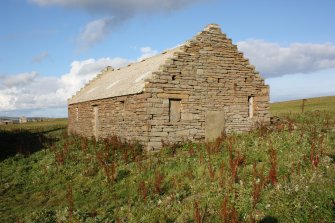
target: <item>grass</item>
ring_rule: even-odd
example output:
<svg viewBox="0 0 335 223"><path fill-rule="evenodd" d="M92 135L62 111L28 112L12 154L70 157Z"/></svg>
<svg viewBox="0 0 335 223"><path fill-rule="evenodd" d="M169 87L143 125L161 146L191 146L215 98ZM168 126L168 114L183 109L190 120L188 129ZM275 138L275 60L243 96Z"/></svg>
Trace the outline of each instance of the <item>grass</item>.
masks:
<svg viewBox="0 0 335 223"><path fill-rule="evenodd" d="M270 127L262 126L253 132L223 136L214 143L196 143L186 142L181 145L166 145L164 149L156 153L145 153L137 143L126 143L112 136L107 140L98 142L74 136L67 136L66 130L55 127L55 131L42 131L46 138L50 137L54 139L51 143L42 143L40 149L28 155L12 155L0 163L0 222L198 222L335 222L335 110L329 111L308 111L301 114L295 113L279 114L283 120Z"/></svg>
<svg viewBox="0 0 335 223"><path fill-rule="evenodd" d="M304 106L304 111L335 111L335 96L329 96L327 97L322 97L305 99ZM301 113L302 109L303 99L299 100L295 100L282 102L272 103L270 107L271 113L274 115L279 115L285 113Z"/></svg>
<svg viewBox="0 0 335 223"><path fill-rule="evenodd" d="M53 121L39 122L31 122L23 124L16 124L0 125L0 140L1 144L0 151L0 161L15 154L20 153L26 155L33 153L43 148L47 148L57 140L62 138L58 136L59 130L66 130L67 123L67 119L54 119Z"/></svg>
<svg viewBox="0 0 335 223"><path fill-rule="evenodd" d="M63 118L56 118L58 119L53 119L50 121L30 122L19 124L14 124L0 125L0 131L14 131L27 130L31 132L39 132L42 130L53 130L56 128L66 128L67 124L67 119Z"/></svg>

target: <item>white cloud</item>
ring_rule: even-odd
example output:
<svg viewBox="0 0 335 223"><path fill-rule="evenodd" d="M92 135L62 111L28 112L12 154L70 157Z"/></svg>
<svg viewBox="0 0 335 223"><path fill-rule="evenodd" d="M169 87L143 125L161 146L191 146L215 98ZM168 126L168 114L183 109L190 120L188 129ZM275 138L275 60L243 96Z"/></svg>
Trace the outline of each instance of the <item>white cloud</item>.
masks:
<svg viewBox="0 0 335 223"><path fill-rule="evenodd" d="M48 77L38 76L36 72L19 74L3 78L0 82L0 111L31 109L40 109L60 107L66 106L66 100L70 97L86 83L91 79L97 75L97 73L107 66L119 67L128 64L130 60L119 58L102 58L97 60L93 59L72 62L70 71L67 73L59 77Z"/></svg>
<svg viewBox="0 0 335 223"><path fill-rule="evenodd" d="M42 63L45 59L50 58L50 56L48 52L47 51L43 51L45 52L42 52L32 58L32 62L37 63Z"/></svg>
<svg viewBox="0 0 335 223"><path fill-rule="evenodd" d="M251 63L256 66L256 69L265 77L272 77L281 76L286 74L309 73L325 69L335 68L335 45L329 43L323 44L316 44L294 43L287 46L282 46L276 43L267 42L262 40L249 40L247 41L241 41L237 43L239 50L243 52L247 58L249 58Z"/></svg>
<svg viewBox="0 0 335 223"><path fill-rule="evenodd" d="M0 88L0 97L2 102L0 105L0 111L20 109L40 108L51 107L59 106L63 102L54 93L57 89L61 87L58 78L54 77L48 77L38 76L32 81L27 81L24 85L20 82L14 83L10 85L2 84ZM20 79L21 74L17 75L14 75L10 78L15 79L17 78Z"/></svg>
<svg viewBox="0 0 335 223"><path fill-rule="evenodd" d="M88 23L80 34L78 38L78 42L79 50L82 51L87 49L91 47L98 42L99 42L105 38L111 31L112 27L117 23L116 20L111 17L105 17L107 18L99 19L95 20Z"/></svg>
<svg viewBox="0 0 335 223"><path fill-rule="evenodd" d="M101 70L108 66L111 66L115 68L123 67L130 63L135 61L128 59L116 57L112 58L108 58L93 59L89 59L81 61L72 61L69 72L58 77L47 77L39 75L35 72L6 76L0 79L0 114L18 114L18 111L22 111L25 114L32 114L37 115L39 110L46 112L52 112L51 108L56 111L59 111L59 107L65 109L67 104L67 100L89 81L95 77ZM143 47L139 58L143 58L154 54L158 52L149 47ZM58 116L54 114L53 116Z"/></svg>
<svg viewBox="0 0 335 223"><path fill-rule="evenodd" d="M140 50L142 54L137 60L138 61L140 61L147 58L151 57L159 53L158 52L157 50L153 50L151 47L147 46L148 47L142 47Z"/></svg>
<svg viewBox="0 0 335 223"><path fill-rule="evenodd" d="M34 81L38 75L36 72L32 72L30 73L21 73L17 75L14 76L2 77L3 81L2 79L3 86L4 85L7 87L18 86L22 85L29 84L29 83Z"/></svg>

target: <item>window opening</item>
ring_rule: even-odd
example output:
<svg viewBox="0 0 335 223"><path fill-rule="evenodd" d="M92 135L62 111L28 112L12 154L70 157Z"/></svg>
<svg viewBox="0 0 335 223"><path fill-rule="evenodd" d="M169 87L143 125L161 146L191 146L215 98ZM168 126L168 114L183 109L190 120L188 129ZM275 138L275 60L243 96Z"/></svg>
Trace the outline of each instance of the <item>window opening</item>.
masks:
<svg viewBox="0 0 335 223"><path fill-rule="evenodd" d="M248 112L249 118L253 118L254 112L254 96L248 96Z"/></svg>
<svg viewBox="0 0 335 223"><path fill-rule="evenodd" d="M125 107L125 101L120 101L121 109L122 121L124 121L124 119L125 113L124 115Z"/></svg>

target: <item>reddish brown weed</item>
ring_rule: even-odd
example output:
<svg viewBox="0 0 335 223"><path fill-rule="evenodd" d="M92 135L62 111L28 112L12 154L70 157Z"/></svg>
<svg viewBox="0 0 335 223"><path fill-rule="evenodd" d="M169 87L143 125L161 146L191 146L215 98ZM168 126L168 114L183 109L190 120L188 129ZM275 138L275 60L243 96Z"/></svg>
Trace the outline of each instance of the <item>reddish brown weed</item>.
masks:
<svg viewBox="0 0 335 223"><path fill-rule="evenodd" d="M269 150L269 154L270 162L271 166L269 171L268 178L271 182L273 186L277 183L277 154L275 149L274 149L271 144L271 148Z"/></svg>
<svg viewBox="0 0 335 223"><path fill-rule="evenodd" d="M264 181L263 170L259 171L261 172L258 172L256 167L256 163L254 163L253 168L254 171L253 172L254 179L253 180L252 200L252 205L253 209L254 209L260 198L261 192L263 188L264 184Z"/></svg>
<svg viewBox="0 0 335 223"><path fill-rule="evenodd" d="M61 149L60 151L56 152L55 153L55 159L57 164L60 165L64 165L65 161L65 155L63 150Z"/></svg>
<svg viewBox="0 0 335 223"><path fill-rule="evenodd" d="M86 138L81 138L81 150L86 152L87 150L88 152L88 139Z"/></svg>
<svg viewBox="0 0 335 223"><path fill-rule="evenodd" d="M207 212L207 203L205 208L202 214L201 212L199 202L200 201L195 201L194 204L194 217L196 222L199 223L203 223Z"/></svg>
<svg viewBox="0 0 335 223"><path fill-rule="evenodd" d="M227 196L225 196L223 201L221 205L220 214L221 218L223 223L238 223L238 214L233 204L231 204L228 200Z"/></svg>
<svg viewBox="0 0 335 223"><path fill-rule="evenodd" d="M72 222L74 207L73 192L72 185L70 184L68 184L67 189L66 197L68 205L68 216L69 222Z"/></svg>
<svg viewBox="0 0 335 223"><path fill-rule="evenodd" d="M164 175L158 171L155 174L154 188L156 193L159 194L160 194L164 191L161 189L163 189L162 185L164 180Z"/></svg>
<svg viewBox="0 0 335 223"><path fill-rule="evenodd" d="M191 145L189 145L188 149L189 155L190 157L194 157L195 156L195 152L194 147L191 143Z"/></svg>
<svg viewBox="0 0 335 223"><path fill-rule="evenodd" d="M238 167L244 163L245 161L245 156L240 154L239 151L235 157L234 158L233 149L234 139L231 138L229 141L228 145L229 155L229 163L230 167L231 175L232 184L236 182L237 180L237 175Z"/></svg>
<svg viewBox="0 0 335 223"><path fill-rule="evenodd" d="M194 206L194 213L195 217L194 215L195 220L197 223L201 223L202 222L201 219L202 219L199 206L199 202L197 201L195 201Z"/></svg>
<svg viewBox="0 0 335 223"><path fill-rule="evenodd" d="M100 166L102 167L105 173L107 180L108 183L111 184L115 181L116 175L116 164L114 160L113 159L111 163L108 162L110 156L109 152L97 151L96 153L96 157Z"/></svg>
<svg viewBox="0 0 335 223"><path fill-rule="evenodd" d="M211 164L209 161L208 168L210 179L212 182L215 180L215 169Z"/></svg>
<svg viewBox="0 0 335 223"><path fill-rule="evenodd" d="M225 165L224 161L223 161L220 167L219 173L220 177L219 183L221 187L222 188L223 188L225 183L225 179L224 175Z"/></svg>
<svg viewBox="0 0 335 223"><path fill-rule="evenodd" d="M144 201L146 200L148 193L148 189L146 185L145 181L140 181L138 187L138 192L140 196L143 200Z"/></svg>

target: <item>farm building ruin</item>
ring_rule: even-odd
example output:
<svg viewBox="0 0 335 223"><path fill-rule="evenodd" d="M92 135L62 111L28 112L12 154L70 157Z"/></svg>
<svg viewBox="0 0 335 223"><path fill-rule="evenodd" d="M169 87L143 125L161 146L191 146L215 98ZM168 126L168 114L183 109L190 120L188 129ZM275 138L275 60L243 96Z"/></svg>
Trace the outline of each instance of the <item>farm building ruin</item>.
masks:
<svg viewBox="0 0 335 223"><path fill-rule="evenodd" d="M229 132L239 132L251 130L257 123L269 123L269 88L259 74L232 42L221 30L218 25L212 24L184 44L155 56L119 69L108 67L100 74L74 95L68 102L69 132L87 137L104 138L113 135L129 140L137 140L149 150L162 148L162 141L171 143L175 143L187 140L196 141L212 140L220 136L222 131Z"/></svg>

